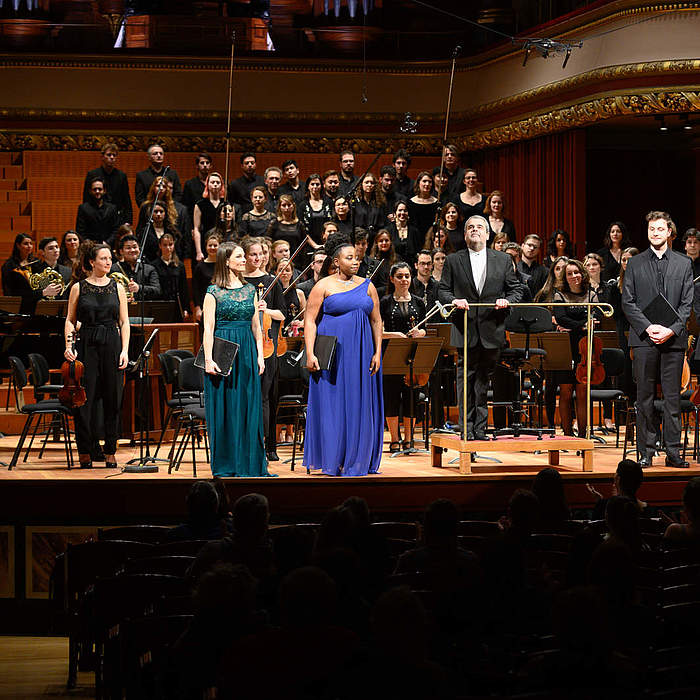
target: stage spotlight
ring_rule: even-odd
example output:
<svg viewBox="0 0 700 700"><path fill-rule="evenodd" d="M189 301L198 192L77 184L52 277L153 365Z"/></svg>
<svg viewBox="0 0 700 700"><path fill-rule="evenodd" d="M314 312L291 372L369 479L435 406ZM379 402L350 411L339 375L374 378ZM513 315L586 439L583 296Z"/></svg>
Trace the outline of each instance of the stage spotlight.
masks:
<svg viewBox="0 0 700 700"><path fill-rule="evenodd" d="M686 131L692 131L693 127L689 120L689 116L688 114L685 114L681 115L682 125L683 123L682 129Z"/></svg>

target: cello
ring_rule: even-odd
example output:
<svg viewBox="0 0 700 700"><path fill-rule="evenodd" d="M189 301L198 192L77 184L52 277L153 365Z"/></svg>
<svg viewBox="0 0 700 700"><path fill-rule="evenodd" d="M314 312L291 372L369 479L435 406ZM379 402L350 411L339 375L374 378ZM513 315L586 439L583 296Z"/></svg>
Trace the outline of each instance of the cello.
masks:
<svg viewBox="0 0 700 700"><path fill-rule="evenodd" d="M81 384L84 371L84 366L82 362L77 359L73 361L65 360L62 365L61 370L63 385L58 394L58 398L61 404L71 409L79 408L85 404L87 400L85 389ZM72 333L70 339L72 352L75 353L75 333Z"/></svg>
<svg viewBox="0 0 700 700"><path fill-rule="evenodd" d="M593 340L591 360L591 385L600 385L605 379L605 369L601 359L602 351L602 341L594 335ZM576 368L576 381L581 384L587 384L588 380L587 353L588 348L587 337L583 337L579 342L580 361Z"/></svg>

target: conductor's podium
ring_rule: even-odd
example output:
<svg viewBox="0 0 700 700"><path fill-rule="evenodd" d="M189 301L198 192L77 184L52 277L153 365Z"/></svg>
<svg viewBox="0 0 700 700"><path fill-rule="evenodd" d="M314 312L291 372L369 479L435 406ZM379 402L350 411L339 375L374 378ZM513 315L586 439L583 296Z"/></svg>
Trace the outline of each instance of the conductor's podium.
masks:
<svg viewBox="0 0 700 700"><path fill-rule="evenodd" d="M432 467L442 468L442 457L445 449L456 450L459 454L459 474L472 475L472 455L476 453L497 452L515 453L524 452L532 453L539 452L548 452L548 466L560 468L559 459L560 450L579 451L581 455L582 471L590 473L593 469L593 456L594 442L588 439L564 436L545 437L539 439L528 436L499 438L495 440L463 440L455 436L435 434L431 437ZM479 465L478 471L513 471L513 465L491 465L485 466Z"/></svg>

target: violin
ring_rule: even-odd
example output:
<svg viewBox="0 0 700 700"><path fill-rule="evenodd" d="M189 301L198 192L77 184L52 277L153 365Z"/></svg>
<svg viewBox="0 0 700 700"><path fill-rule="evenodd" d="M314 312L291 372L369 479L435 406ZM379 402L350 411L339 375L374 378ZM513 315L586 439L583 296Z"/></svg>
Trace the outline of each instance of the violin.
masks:
<svg viewBox="0 0 700 700"><path fill-rule="evenodd" d="M269 314L265 314L264 312L260 312L260 321L262 334L263 350L263 355L264 359L269 359L274 353L274 340L271 329L272 323L272 319ZM262 282L258 285L259 299L262 300L264 296L264 286Z"/></svg>
<svg viewBox="0 0 700 700"><path fill-rule="evenodd" d="M283 356L288 350L288 346L286 337L283 333L283 325L281 323L278 331L277 346L276 356L279 357ZM296 312L296 307L292 302L289 307L290 313L294 316Z"/></svg>
<svg viewBox="0 0 700 700"><path fill-rule="evenodd" d="M600 385L605 379L605 370L601 360L602 350L602 341L594 335L591 360L591 385ZM588 379L587 364L588 353L587 352L587 337L583 337L579 342L580 361L576 369L576 379L578 383L586 384Z"/></svg>
<svg viewBox="0 0 700 700"><path fill-rule="evenodd" d="M407 387L418 387L426 385L430 379L430 375L425 373L413 374L413 384L411 384L411 373L409 369L404 376L404 382ZM410 320L410 326L412 329L415 325L415 319L412 315L409 320Z"/></svg>
<svg viewBox="0 0 700 700"><path fill-rule="evenodd" d="M61 369L63 385L59 392L58 397L60 403L68 408L73 409L83 406L87 401L85 389L81 384L84 371L84 366L82 362L78 360L70 361L66 360L62 365ZM75 353L75 333L71 333L71 350Z"/></svg>

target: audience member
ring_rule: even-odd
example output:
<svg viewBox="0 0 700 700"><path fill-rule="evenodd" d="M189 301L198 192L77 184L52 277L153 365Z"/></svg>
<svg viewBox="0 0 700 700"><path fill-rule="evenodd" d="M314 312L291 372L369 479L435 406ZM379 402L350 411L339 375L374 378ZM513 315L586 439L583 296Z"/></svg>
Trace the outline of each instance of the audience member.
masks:
<svg viewBox="0 0 700 700"><path fill-rule="evenodd" d="M359 177L354 174L355 156L351 150L345 150L340 153L339 194L349 197L353 191L359 179Z"/></svg>
<svg viewBox="0 0 700 700"><path fill-rule="evenodd" d="M300 178L300 172L296 161L291 159L282 162L282 168L285 178L285 183L279 187L280 194L288 194L292 196L298 209L306 199L306 190L305 183Z"/></svg>
<svg viewBox="0 0 700 700"><path fill-rule="evenodd" d="M173 528L168 532L167 541L198 540L218 540L229 534L224 520L220 517L219 508L219 497L216 489L213 484L207 481L197 481L192 484L186 499L187 511L187 521Z"/></svg>
<svg viewBox="0 0 700 700"><path fill-rule="evenodd" d="M261 187L265 184L263 178L256 174L256 155L251 152L245 152L240 157L242 176L230 182L228 186L229 200L232 204L237 204L241 206L242 215L254 208L251 196L253 188L257 187Z"/></svg>
<svg viewBox="0 0 700 700"><path fill-rule="evenodd" d="M196 176L186 181L183 190L182 203L187 209L191 221L194 221L194 209L195 205L203 196L207 179L212 168L212 158L207 152L201 152L195 159L195 163L197 170Z"/></svg>
<svg viewBox="0 0 700 700"><path fill-rule="evenodd" d="M135 300L140 300L143 296L144 300L156 300L161 298L161 289L159 279L155 269L152 265L145 262L139 266L138 272L135 268L140 252L138 240L134 236L126 235L119 242L120 261L114 263L111 272L121 272L129 278L128 292L132 295Z"/></svg>
<svg viewBox="0 0 700 700"><path fill-rule="evenodd" d="M138 172L136 176L135 187L135 197L137 205L140 207L146 199L150 189L156 177L164 175L166 169L164 164L165 152L163 147L158 144L153 144L147 149L147 153L150 163L149 167L145 170ZM182 188L178 174L173 168L167 168L167 176L173 185L172 198L179 202L182 195Z"/></svg>
<svg viewBox="0 0 700 700"><path fill-rule="evenodd" d="M673 523L669 524L664 534L664 540L675 544L696 546L700 541L700 477L694 477L689 480L684 489L683 494L683 500L684 514L687 522L683 523Z"/></svg>
<svg viewBox="0 0 700 700"><path fill-rule="evenodd" d="M560 532L570 518L570 511L565 497L563 481L559 472L550 466L539 471L532 484L532 491L538 499L540 508L539 523L539 532Z"/></svg>
<svg viewBox="0 0 700 700"><path fill-rule="evenodd" d="M414 183L407 175L407 170L411 163L411 155L404 149L399 149L395 154L393 160L393 165L396 175L396 179L395 188L398 193L407 199L413 196L415 192Z"/></svg>
<svg viewBox="0 0 700 700"><path fill-rule="evenodd" d="M118 155L118 146L112 142L108 142L101 148L102 158L102 165L95 169L88 171L85 179L83 191L83 202L90 202L91 192L91 183L97 179L102 181L105 189L104 200L116 206L118 223L133 223L133 217L132 206L127 177L125 173L115 167Z"/></svg>
<svg viewBox="0 0 700 700"><path fill-rule="evenodd" d="M78 206L76 221L76 230L81 238L93 240L98 243L111 243L120 223L116 206L104 200L105 188L103 181L98 178L90 182L88 199Z"/></svg>

